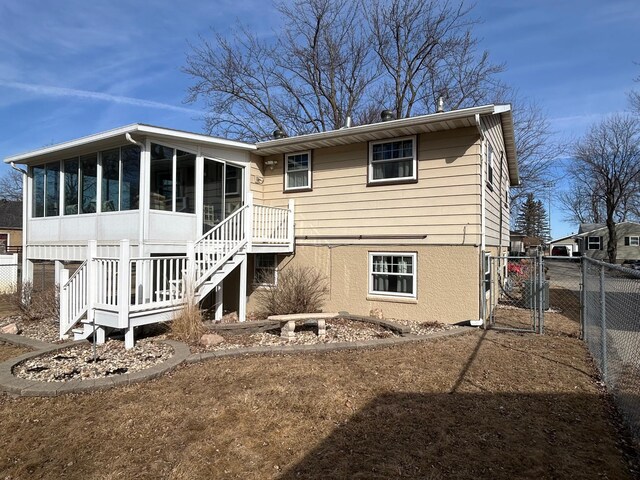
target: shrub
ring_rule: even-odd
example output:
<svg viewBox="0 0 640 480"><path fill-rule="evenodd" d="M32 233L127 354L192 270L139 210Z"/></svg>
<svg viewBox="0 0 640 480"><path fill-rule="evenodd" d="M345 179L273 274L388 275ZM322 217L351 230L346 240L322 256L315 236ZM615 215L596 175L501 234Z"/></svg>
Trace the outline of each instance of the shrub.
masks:
<svg viewBox="0 0 640 480"><path fill-rule="evenodd" d="M17 308L22 315L23 319L27 321L48 320L58 321L59 317L59 290L58 285L53 285L49 286L43 290L34 290L32 282L26 282L18 285L14 293L5 294L5 298L8 298L8 302Z"/></svg>
<svg viewBox="0 0 640 480"><path fill-rule="evenodd" d="M263 315L279 315L301 313L313 313L320 312L329 291L328 280L319 271L311 267L304 267L290 266L278 274L276 285L267 285L259 288L256 293L259 306Z"/></svg>

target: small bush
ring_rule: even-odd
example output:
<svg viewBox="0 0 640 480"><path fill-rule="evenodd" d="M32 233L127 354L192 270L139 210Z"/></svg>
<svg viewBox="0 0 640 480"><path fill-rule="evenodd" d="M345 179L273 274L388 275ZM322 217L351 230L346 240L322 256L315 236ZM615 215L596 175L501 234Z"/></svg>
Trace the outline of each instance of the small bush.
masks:
<svg viewBox="0 0 640 480"><path fill-rule="evenodd" d="M24 320L28 321L47 320L59 321L59 289L57 285L52 285L40 291L34 290L33 284L29 282L25 282L18 285L14 292L5 295L9 302L19 310Z"/></svg>
<svg viewBox="0 0 640 480"><path fill-rule="evenodd" d="M303 313L314 313L322 311L322 307L329 291L328 280L319 271L311 267L302 267L290 266L278 274L276 285L267 285L258 289L256 293L261 312L263 316Z"/></svg>

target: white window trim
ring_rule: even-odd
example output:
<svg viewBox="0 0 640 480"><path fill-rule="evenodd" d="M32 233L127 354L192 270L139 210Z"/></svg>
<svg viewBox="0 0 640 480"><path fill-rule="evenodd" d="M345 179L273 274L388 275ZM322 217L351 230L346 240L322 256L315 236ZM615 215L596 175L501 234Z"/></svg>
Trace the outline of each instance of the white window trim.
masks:
<svg viewBox="0 0 640 480"><path fill-rule="evenodd" d="M640 236L629 236L629 246L640 246Z"/></svg>
<svg viewBox="0 0 640 480"><path fill-rule="evenodd" d="M312 188L312 174L311 176L312 168L312 162L311 149L306 151L302 151L285 154L284 159L284 170L285 174L284 185L284 190L287 191L308 190ZM289 187L288 179L289 177L288 158L297 155L307 155L308 160L307 179L307 185L298 187ZM296 170L299 171L304 171L302 170Z"/></svg>
<svg viewBox="0 0 640 480"><path fill-rule="evenodd" d="M272 287L277 286L278 282L278 270L279 272L277 254L261 253L256 255L253 264L253 285L256 287ZM274 283L264 283L258 282L256 276L257 264L257 255L273 255L275 261L274 274Z"/></svg>
<svg viewBox="0 0 640 480"><path fill-rule="evenodd" d="M493 157L493 149L492 145L488 142L487 155L487 179L486 184L490 191L493 191L494 186L493 183L494 178Z"/></svg>
<svg viewBox="0 0 640 480"><path fill-rule="evenodd" d="M483 271L484 273L483 278L483 282L485 290L485 295L490 291L492 279L491 276L491 253L485 252L483 259ZM487 275L489 277L487 280Z"/></svg>
<svg viewBox="0 0 640 480"><path fill-rule="evenodd" d="M368 161L368 184L412 181L417 179L417 171L418 167L417 156L417 135L387 139L379 141L375 141L369 142ZM412 162L413 160L412 176L378 179L373 179L373 146L393 142L405 141L403 140L412 140ZM407 160L409 158L400 158L374 162L377 163L397 162L398 161Z"/></svg>
<svg viewBox="0 0 640 480"><path fill-rule="evenodd" d="M602 237L600 236L587 236L586 242L587 244L587 250L601 250L602 248ZM596 237L598 240L598 247L596 248L592 248L591 246L592 242L591 239L595 239Z"/></svg>
<svg viewBox="0 0 640 480"><path fill-rule="evenodd" d="M417 252L369 252L368 259L368 294L373 296L396 297L417 299ZM374 256L399 256L412 257L412 289L413 293L411 294L392 292L377 291L373 289L373 260Z"/></svg>

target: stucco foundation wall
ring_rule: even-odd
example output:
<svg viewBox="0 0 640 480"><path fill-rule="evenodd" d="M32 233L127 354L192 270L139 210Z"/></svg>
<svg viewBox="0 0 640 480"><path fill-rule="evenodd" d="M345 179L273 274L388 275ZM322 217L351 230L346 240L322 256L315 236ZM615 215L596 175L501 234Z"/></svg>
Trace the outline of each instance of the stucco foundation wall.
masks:
<svg viewBox="0 0 640 480"><path fill-rule="evenodd" d="M359 315L369 315L372 310L381 310L384 318L396 318L417 321L437 321L445 323L455 323L479 318L479 296L478 283L479 249L474 246L426 246L422 245L408 246L376 245L297 245L295 255L280 257L279 271L283 273L293 265L315 267L327 276L330 286L330 292L323 311L345 311ZM368 252L417 252L417 299L372 296L368 294ZM258 310L255 293L249 295L248 311Z"/></svg>

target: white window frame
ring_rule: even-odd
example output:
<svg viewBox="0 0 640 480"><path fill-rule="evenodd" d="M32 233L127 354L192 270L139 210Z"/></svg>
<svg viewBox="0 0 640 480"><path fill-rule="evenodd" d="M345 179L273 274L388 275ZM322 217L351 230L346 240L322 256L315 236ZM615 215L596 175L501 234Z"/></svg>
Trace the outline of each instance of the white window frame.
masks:
<svg viewBox="0 0 640 480"><path fill-rule="evenodd" d="M602 236L587 236L586 241L587 246L587 250L602 250ZM597 248L592 248L592 243L594 243L595 242L591 239L597 239L598 244Z"/></svg>
<svg viewBox="0 0 640 480"><path fill-rule="evenodd" d="M257 253L254 258L253 267L253 284L257 287L266 287L277 286L278 282L278 261L277 254L273 253L274 254L264 253ZM272 256L274 260L274 283L268 283L260 282L257 276L257 268L258 270L257 259L258 255Z"/></svg>
<svg viewBox="0 0 640 480"><path fill-rule="evenodd" d="M368 184L405 182L410 181L417 180L417 171L418 167L417 156L417 135L402 137L369 142L368 163ZM405 141L406 140L412 140L412 158L404 157L395 159L381 160L373 161L373 146L389 143ZM374 164L406 161L408 160L412 160L412 176L377 179L373 179Z"/></svg>
<svg viewBox="0 0 640 480"><path fill-rule="evenodd" d="M640 246L640 236L629 236L629 246Z"/></svg>
<svg viewBox="0 0 640 480"><path fill-rule="evenodd" d="M483 260L484 282L485 290L485 294L490 291L492 279L491 276L491 253L484 252Z"/></svg>
<svg viewBox="0 0 640 480"><path fill-rule="evenodd" d="M369 252L368 257L368 291L369 295L390 297L417 298L417 252ZM390 292L373 290L373 274L375 273L379 274L385 272L373 272L373 261L376 256L412 257L412 273L403 275L412 277L412 293ZM398 275L391 272L392 275Z"/></svg>
<svg viewBox="0 0 640 480"><path fill-rule="evenodd" d="M306 151L302 151L285 154L284 159L284 170L285 174L284 183L284 191L289 191L308 190L312 188L312 162L311 149ZM289 166L288 161L289 157L296 156L298 155L307 155L308 162L307 175L307 185L296 187L289 187ZM294 172L301 172L305 170L300 169L298 170L294 170Z"/></svg>
<svg viewBox="0 0 640 480"><path fill-rule="evenodd" d="M494 186L493 183L494 178L493 171L493 147L489 142L487 145L487 179L486 184L490 191L493 191Z"/></svg>

